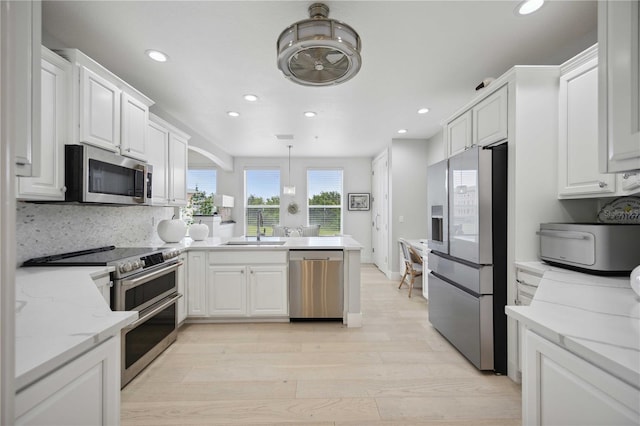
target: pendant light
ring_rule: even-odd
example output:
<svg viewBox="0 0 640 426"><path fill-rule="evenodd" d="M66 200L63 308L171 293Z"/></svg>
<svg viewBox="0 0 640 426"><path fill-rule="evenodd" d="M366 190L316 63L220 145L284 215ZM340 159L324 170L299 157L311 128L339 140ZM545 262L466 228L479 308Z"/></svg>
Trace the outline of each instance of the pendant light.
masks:
<svg viewBox="0 0 640 426"><path fill-rule="evenodd" d="M289 166L288 181L289 185L284 186L283 189L283 194L288 195L295 195L295 186L290 185L291 177L291 151L292 145L288 145L289 152L288 157L288 168Z"/></svg>

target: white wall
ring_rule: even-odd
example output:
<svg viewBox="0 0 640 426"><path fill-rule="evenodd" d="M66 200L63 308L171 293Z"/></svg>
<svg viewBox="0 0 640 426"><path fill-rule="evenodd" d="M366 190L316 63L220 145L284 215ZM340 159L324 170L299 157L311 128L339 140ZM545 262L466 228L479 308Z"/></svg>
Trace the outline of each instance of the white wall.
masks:
<svg viewBox="0 0 640 426"><path fill-rule="evenodd" d="M235 206L232 213L232 217L237 223L235 229L235 235L244 235L244 210L245 206L244 193L244 170L248 168L280 168L281 186L290 183L296 187L296 196L286 196L281 193L281 223L286 226L298 226L307 224L306 199L306 173L308 168L337 168L343 170L344 207L343 212L343 233L348 234L362 244L362 263L371 263L371 216L370 211L348 211L346 207L346 197L348 193L362 192L371 193L371 158L360 157L354 158L298 158L291 156L291 180L288 175L288 157L235 157L233 172L218 169L217 176L217 193L235 196ZM300 209L299 213L292 215L287 212L287 206L292 201L296 202Z"/></svg>
<svg viewBox="0 0 640 426"><path fill-rule="evenodd" d="M390 267L393 273L399 272L399 248L397 242L399 238L414 239L425 239L427 235L427 176L428 154L430 149L437 150L437 148L430 148L428 139L394 139L392 142L390 160L391 185L390 198L391 202L390 215L390 228L391 248Z"/></svg>

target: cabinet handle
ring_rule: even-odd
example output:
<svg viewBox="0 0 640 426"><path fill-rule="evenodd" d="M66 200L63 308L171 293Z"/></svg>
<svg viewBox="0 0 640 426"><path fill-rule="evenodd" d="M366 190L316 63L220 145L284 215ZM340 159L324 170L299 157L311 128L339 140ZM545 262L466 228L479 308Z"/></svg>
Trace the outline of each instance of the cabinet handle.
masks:
<svg viewBox="0 0 640 426"><path fill-rule="evenodd" d="M67 189L67 187L66 186L62 186L60 190L62 193L66 193Z"/></svg>
<svg viewBox="0 0 640 426"><path fill-rule="evenodd" d="M22 161L16 161L16 163L15 164L19 166L23 166L27 165L27 163Z"/></svg>
<svg viewBox="0 0 640 426"><path fill-rule="evenodd" d="M628 179L638 174L636 173L638 172L628 172L623 174L623 179L627 180Z"/></svg>
<svg viewBox="0 0 640 426"><path fill-rule="evenodd" d="M241 274L244 274L246 272L243 270L241 270Z"/></svg>
<svg viewBox="0 0 640 426"><path fill-rule="evenodd" d="M601 182L600 180L598 184L600 188L606 188L604 187L608 186L608 184L602 181Z"/></svg>

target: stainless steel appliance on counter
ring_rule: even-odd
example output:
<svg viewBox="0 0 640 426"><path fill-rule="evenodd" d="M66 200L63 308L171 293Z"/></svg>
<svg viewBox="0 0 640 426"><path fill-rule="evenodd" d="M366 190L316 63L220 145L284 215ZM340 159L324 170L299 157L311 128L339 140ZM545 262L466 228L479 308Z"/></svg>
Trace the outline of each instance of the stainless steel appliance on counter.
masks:
<svg viewBox="0 0 640 426"><path fill-rule="evenodd" d="M289 303L290 319L342 319L344 315L344 308L343 251L329 250L291 250L289 256Z"/></svg>
<svg viewBox="0 0 640 426"><path fill-rule="evenodd" d="M176 249L144 248L117 248L111 246L32 259L25 262L22 266L113 266L117 269L110 275L114 285L111 290L111 310L138 311L139 317L137 321L122 330L121 371L121 387L125 386L177 338L177 301L182 295L178 293L178 269L182 264L178 258L180 252Z"/></svg>
<svg viewBox="0 0 640 426"><path fill-rule="evenodd" d="M433 251L429 254L428 262L431 272L428 278L429 308L429 319L433 326L479 369L507 374L507 321L504 309L506 304L507 211L507 144L492 147L474 147L428 168L428 210L430 217L428 233L428 247Z"/></svg>
<svg viewBox="0 0 640 426"><path fill-rule="evenodd" d="M640 225L636 224L569 223L545 223L540 225L539 235L540 239L540 258L546 262L558 266L592 274L613 275L628 275L640 262Z"/></svg>

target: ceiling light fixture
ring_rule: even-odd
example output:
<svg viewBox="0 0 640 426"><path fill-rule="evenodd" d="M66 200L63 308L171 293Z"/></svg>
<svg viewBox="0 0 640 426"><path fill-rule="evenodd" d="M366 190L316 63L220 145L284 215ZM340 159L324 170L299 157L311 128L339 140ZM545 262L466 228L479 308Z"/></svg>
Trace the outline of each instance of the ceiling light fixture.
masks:
<svg viewBox="0 0 640 426"><path fill-rule="evenodd" d="M295 186L290 185L291 177L291 151L292 145L288 145L289 152L288 159L288 164L289 168L288 175L288 185L283 187L283 194L288 195L295 195Z"/></svg>
<svg viewBox="0 0 640 426"><path fill-rule="evenodd" d="M398 133L401 134L405 134L409 131L406 129L400 129L396 132Z"/></svg>
<svg viewBox="0 0 640 426"><path fill-rule="evenodd" d="M155 50L150 49L145 51L145 54L151 58L152 59L158 62L165 62L168 60L168 56L162 52Z"/></svg>
<svg viewBox="0 0 640 426"><path fill-rule="evenodd" d="M246 94L242 97L247 101L250 102L254 102L258 100L258 96L251 94Z"/></svg>
<svg viewBox="0 0 640 426"><path fill-rule="evenodd" d="M316 116L317 114L316 112L310 111L306 111L305 113L304 111L304 116L308 118L311 118Z"/></svg>
<svg viewBox="0 0 640 426"><path fill-rule="evenodd" d="M417 110L417 113L420 114L425 114L429 112L429 108L424 107L426 108L421 108Z"/></svg>
<svg viewBox="0 0 640 426"><path fill-rule="evenodd" d="M235 111L228 111L227 114L228 116L233 117L239 117L240 115L241 114Z"/></svg>
<svg viewBox="0 0 640 426"><path fill-rule="evenodd" d="M544 0L525 0L518 4L515 11L517 15L528 15L540 9L544 5Z"/></svg>
<svg viewBox="0 0 640 426"><path fill-rule="evenodd" d="M310 18L300 21L286 28L280 35L277 41L278 67L287 78L296 83L307 86L322 86L333 85L345 82L355 76L361 68L361 41L357 32L348 25L332 19L328 19L329 9L325 4L315 3L308 7Z"/></svg>

